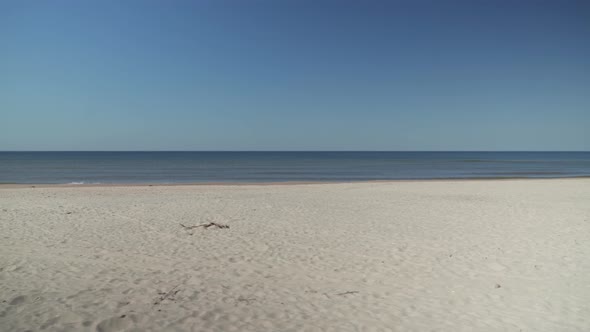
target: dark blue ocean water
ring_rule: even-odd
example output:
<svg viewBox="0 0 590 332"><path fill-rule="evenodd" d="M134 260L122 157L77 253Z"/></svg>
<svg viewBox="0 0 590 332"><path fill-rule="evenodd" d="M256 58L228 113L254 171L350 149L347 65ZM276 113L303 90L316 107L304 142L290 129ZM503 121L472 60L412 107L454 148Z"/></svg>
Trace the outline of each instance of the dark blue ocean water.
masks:
<svg viewBox="0 0 590 332"><path fill-rule="evenodd" d="M181 183L204 182L271 182L294 181L350 181L404 179L479 178L506 178L515 177L530 178L590 176L590 152L0 152L0 183Z"/></svg>

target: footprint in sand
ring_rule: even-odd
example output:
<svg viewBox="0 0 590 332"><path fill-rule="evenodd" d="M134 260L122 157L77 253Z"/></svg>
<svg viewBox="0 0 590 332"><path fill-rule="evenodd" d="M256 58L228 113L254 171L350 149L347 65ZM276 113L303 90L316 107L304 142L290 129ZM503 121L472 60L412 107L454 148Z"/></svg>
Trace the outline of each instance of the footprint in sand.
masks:
<svg viewBox="0 0 590 332"><path fill-rule="evenodd" d="M25 302L26 300L26 296L18 296L14 298L8 303L11 305L19 305Z"/></svg>
<svg viewBox="0 0 590 332"><path fill-rule="evenodd" d="M125 315L122 315L104 320L99 323L96 327L96 332L118 331L126 329L131 327L132 323L131 319Z"/></svg>

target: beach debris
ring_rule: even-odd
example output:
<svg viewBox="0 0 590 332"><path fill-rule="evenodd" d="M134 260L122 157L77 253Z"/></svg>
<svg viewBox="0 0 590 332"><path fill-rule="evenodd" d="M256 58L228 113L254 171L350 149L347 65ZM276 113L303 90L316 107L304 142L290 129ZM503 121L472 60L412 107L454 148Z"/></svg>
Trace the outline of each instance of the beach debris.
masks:
<svg viewBox="0 0 590 332"><path fill-rule="evenodd" d="M174 300L173 296L177 294L180 290L178 289L177 288L181 285L179 284L175 286L172 289L167 292L161 292L157 294L161 295L155 300L153 304L156 305L158 305L164 301L168 299L169 300Z"/></svg>
<svg viewBox="0 0 590 332"><path fill-rule="evenodd" d="M346 291L346 292L335 294L338 296L345 296L347 295L359 293L359 291Z"/></svg>
<svg viewBox="0 0 590 332"><path fill-rule="evenodd" d="M495 287L496 289L501 288L501 285L500 284L496 284Z"/></svg>
<svg viewBox="0 0 590 332"><path fill-rule="evenodd" d="M186 226L181 223L180 222L180 226L184 228L186 230L191 230L200 227L207 229L210 227L212 227L222 229L228 229L230 228L229 225L216 223L217 222L208 222L210 223L206 223L197 225L190 226Z"/></svg>

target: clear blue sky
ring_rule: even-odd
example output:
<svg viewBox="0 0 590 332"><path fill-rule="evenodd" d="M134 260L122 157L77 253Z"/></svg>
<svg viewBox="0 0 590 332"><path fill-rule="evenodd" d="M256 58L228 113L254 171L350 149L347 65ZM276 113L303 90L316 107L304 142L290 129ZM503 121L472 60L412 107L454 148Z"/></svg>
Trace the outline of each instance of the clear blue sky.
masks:
<svg viewBox="0 0 590 332"><path fill-rule="evenodd" d="M0 150L590 150L590 1L360 1L104 1L0 1Z"/></svg>

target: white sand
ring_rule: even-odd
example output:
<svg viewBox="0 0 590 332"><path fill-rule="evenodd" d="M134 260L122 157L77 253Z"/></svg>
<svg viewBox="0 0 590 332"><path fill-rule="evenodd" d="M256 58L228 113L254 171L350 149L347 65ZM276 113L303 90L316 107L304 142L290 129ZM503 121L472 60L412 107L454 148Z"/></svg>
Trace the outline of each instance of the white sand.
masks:
<svg viewBox="0 0 590 332"><path fill-rule="evenodd" d="M375 183L254 186L205 186L0 188L0 331L44 330L101 331L128 330L263 331L590 331L590 179L560 180L435 181ZM230 229L195 229L192 236L178 224L192 225L211 221L228 224Z"/></svg>

